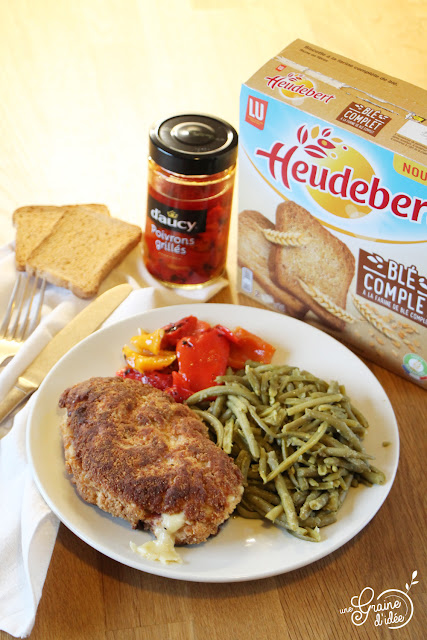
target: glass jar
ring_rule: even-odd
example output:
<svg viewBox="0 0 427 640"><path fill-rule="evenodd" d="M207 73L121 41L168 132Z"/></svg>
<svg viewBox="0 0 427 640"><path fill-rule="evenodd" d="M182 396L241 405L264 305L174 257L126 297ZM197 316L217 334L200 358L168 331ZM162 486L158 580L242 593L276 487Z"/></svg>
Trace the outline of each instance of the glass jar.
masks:
<svg viewBox="0 0 427 640"><path fill-rule="evenodd" d="M149 272L166 286L191 288L204 286L223 274L226 261L237 151L237 133L231 126L222 120L202 115L183 115L170 118L153 127L150 131L149 144L147 212L144 241L144 261Z"/></svg>

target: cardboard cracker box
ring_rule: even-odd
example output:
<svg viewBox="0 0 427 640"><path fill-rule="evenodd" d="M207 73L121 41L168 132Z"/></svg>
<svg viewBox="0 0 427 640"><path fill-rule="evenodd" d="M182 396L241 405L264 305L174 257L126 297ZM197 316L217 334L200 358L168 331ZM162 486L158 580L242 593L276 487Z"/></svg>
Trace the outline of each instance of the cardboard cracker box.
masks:
<svg viewBox="0 0 427 640"><path fill-rule="evenodd" d="M414 86L298 39L268 62L242 87L240 107L239 164L238 274L240 291L267 307L302 319L328 332L363 355L427 388L427 92Z"/></svg>

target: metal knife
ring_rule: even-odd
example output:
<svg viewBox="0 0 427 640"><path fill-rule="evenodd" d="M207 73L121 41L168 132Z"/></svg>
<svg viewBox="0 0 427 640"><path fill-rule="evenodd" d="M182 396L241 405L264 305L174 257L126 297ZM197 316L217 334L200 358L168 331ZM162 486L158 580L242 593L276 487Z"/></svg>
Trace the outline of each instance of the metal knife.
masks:
<svg viewBox="0 0 427 640"><path fill-rule="evenodd" d="M55 335L18 379L13 387L0 404L0 423L4 420L15 408L36 391L47 374L60 358L79 342L97 329L125 299L133 289L130 284L122 284L108 290L93 301L61 330Z"/></svg>

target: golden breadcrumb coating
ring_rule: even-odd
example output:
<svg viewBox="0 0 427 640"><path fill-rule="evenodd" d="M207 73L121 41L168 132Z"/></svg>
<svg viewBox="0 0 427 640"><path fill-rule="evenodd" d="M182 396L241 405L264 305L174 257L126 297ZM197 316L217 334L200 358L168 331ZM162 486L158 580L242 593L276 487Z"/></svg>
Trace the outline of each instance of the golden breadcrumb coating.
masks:
<svg viewBox="0 0 427 640"><path fill-rule="evenodd" d="M177 403L167 394L137 380L114 377L95 377L77 384L61 393L59 406L68 410L62 427L66 467L80 495L87 501L114 515L128 520L135 529L140 524L153 531L163 515L184 512L185 524L176 534L176 544L189 544L202 542L217 532L219 526L227 519L241 499L243 489L241 472L231 459L208 438L208 428L187 406Z"/></svg>

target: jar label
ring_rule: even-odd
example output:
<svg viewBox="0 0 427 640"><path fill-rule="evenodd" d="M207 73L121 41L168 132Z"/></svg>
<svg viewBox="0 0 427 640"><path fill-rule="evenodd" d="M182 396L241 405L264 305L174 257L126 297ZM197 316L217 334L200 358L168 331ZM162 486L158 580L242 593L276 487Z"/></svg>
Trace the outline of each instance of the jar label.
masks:
<svg viewBox="0 0 427 640"><path fill-rule="evenodd" d="M183 234L194 235L205 232L206 227L207 209L195 210L172 208L168 205L161 202L149 195L148 198L148 214L151 220L163 228Z"/></svg>

